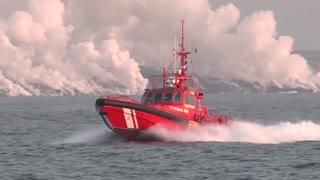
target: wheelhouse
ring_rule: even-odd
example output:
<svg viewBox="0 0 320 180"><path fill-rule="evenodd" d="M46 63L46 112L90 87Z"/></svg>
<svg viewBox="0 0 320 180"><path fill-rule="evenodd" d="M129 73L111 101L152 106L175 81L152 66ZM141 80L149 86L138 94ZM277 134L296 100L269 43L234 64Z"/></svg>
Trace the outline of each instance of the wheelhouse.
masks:
<svg viewBox="0 0 320 180"><path fill-rule="evenodd" d="M188 107L201 109L203 102L203 93L201 92L196 91L192 90L179 90L172 88L168 88L164 89L147 89L142 98L141 102L144 104L154 104L175 105L184 105L184 107Z"/></svg>
<svg viewBox="0 0 320 180"><path fill-rule="evenodd" d="M149 87L145 92L142 98L141 102L144 104L156 104L177 105L181 105L188 106L193 108L197 107L201 109L202 106L203 94L200 87L200 81L198 77L194 76L186 76L182 79L176 76L172 76L168 75L169 76L153 76L149 77L149 83L150 81ZM183 87L176 88L176 84L180 81L184 81Z"/></svg>

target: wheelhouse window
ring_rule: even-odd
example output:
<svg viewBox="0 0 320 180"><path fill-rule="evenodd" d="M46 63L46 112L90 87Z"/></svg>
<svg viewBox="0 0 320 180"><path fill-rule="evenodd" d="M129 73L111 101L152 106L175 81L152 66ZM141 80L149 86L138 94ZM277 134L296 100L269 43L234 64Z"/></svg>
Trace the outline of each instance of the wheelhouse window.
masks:
<svg viewBox="0 0 320 180"><path fill-rule="evenodd" d="M195 95L189 94L188 95L188 104L193 105L195 105Z"/></svg>
<svg viewBox="0 0 320 180"><path fill-rule="evenodd" d="M153 94L150 92L146 95L144 103L151 103L152 102Z"/></svg>
<svg viewBox="0 0 320 180"><path fill-rule="evenodd" d="M188 104L188 94L184 94L184 103L187 104Z"/></svg>
<svg viewBox="0 0 320 180"><path fill-rule="evenodd" d="M164 99L163 101L166 102L170 102L172 99L173 94L171 92L167 92L166 94L165 92Z"/></svg>
<svg viewBox="0 0 320 180"><path fill-rule="evenodd" d="M186 104L195 105L196 101L195 95L191 94L184 94L184 103Z"/></svg>
<svg viewBox="0 0 320 180"><path fill-rule="evenodd" d="M179 92L177 92L174 97L174 102L180 102L181 100L181 93Z"/></svg>
<svg viewBox="0 0 320 180"><path fill-rule="evenodd" d="M156 103L161 102L162 94L163 93L158 93L156 94L155 95L154 102Z"/></svg>
<svg viewBox="0 0 320 180"><path fill-rule="evenodd" d="M146 104L148 103L152 103L169 102L173 102L171 101L177 102L181 102L181 96L182 96L180 92L175 93L175 94L172 92L153 92L155 93L150 92L146 92L144 96L142 98L142 103Z"/></svg>
<svg viewBox="0 0 320 180"><path fill-rule="evenodd" d="M200 99L196 102L199 104L197 106L199 107L197 108L201 110L202 108L202 103Z"/></svg>

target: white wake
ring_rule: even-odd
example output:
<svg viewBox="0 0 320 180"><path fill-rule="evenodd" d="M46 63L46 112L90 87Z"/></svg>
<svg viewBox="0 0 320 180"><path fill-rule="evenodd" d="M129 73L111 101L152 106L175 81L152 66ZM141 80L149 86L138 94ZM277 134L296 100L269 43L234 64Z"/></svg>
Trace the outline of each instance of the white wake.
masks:
<svg viewBox="0 0 320 180"><path fill-rule="evenodd" d="M53 144L63 144L82 143L96 143L111 142L122 141L122 139L112 132L108 130L105 128L90 128L92 129L80 130L76 132L75 132L66 138L62 140L57 141Z"/></svg>
<svg viewBox="0 0 320 180"><path fill-rule="evenodd" d="M178 132L176 131L171 131L163 127L159 126L155 126L149 129L149 133L150 133L159 137L165 141L186 142L243 142L247 143L268 144L273 144L294 142L301 141L320 141L320 124L310 121L305 120L296 123L288 122L280 122L276 124L270 125L264 125L257 123L252 122L238 121L229 126L205 126L188 128L187 130Z"/></svg>

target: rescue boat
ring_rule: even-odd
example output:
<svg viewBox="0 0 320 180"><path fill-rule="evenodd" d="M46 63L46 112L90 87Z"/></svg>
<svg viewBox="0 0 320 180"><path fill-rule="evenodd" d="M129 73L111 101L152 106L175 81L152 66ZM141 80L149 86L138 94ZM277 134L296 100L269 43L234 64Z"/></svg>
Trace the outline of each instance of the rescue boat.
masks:
<svg viewBox="0 0 320 180"><path fill-rule="evenodd" d="M97 111L109 129L128 141L150 139L150 134L146 133L149 128L156 125L160 125L171 130L177 131L184 130L190 126L207 125L227 125L232 121L232 117L214 112L208 112L207 107L204 103L204 93L201 88L200 79L196 76L187 73L188 63L188 55L198 50L186 51L184 45L184 21L181 19L181 42L179 50L173 49L173 61L170 63L162 63L162 75L154 76L149 77L149 84L142 97L141 101L135 100L126 95L122 95L112 94L100 96L96 101L95 105Z"/></svg>

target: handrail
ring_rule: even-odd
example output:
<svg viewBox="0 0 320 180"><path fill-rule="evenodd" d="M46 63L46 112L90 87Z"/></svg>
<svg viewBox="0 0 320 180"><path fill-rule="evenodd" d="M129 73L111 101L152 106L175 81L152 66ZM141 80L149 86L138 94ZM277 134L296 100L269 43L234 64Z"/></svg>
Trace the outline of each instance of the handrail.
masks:
<svg viewBox="0 0 320 180"><path fill-rule="evenodd" d="M181 77L174 76L176 75L174 74L169 73L165 76L159 75L149 76L149 87L152 89L162 88L175 87L174 83L177 81L181 80ZM189 75L184 77L184 81L186 86L183 88L187 87L188 89L197 90L201 90L201 86L199 77L193 75Z"/></svg>
<svg viewBox="0 0 320 180"><path fill-rule="evenodd" d="M100 96L100 99L112 100L116 100L129 102L134 103L140 103L140 102L135 100L135 99L130 98L128 95L118 94L107 94Z"/></svg>

